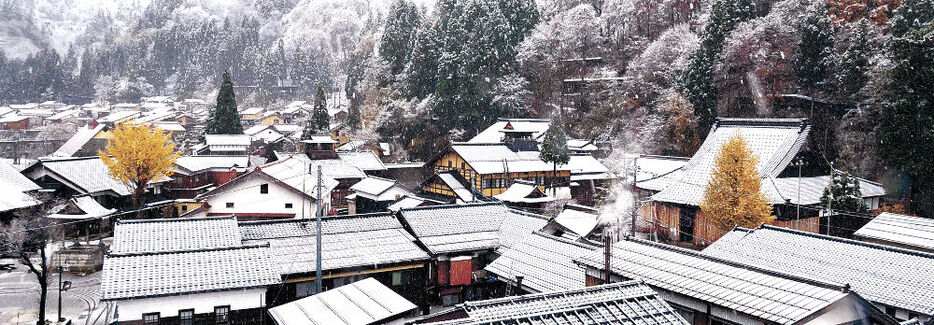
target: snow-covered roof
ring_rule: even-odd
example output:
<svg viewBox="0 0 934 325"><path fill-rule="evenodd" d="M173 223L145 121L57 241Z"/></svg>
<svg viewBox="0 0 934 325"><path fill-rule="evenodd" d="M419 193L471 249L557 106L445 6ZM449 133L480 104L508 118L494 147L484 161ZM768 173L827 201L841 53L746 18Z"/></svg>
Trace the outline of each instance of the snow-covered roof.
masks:
<svg viewBox="0 0 934 325"><path fill-rule="evenodd" d="M322 159L318 160L300 159L306 162L306 164L312 169L306 169L313 173L317 173L317 167L321 165L322 173L324 176L336 179L362 179L368 177L365 173L357 167L342 159Z"/></svg>
<svg viewBox="0 0 934 325"><path fill-rule="evenodd" d="M539 152L535 151L522 151L516 152L512 150L504 144L498 143L494 144L486 143L455 143L451 145L451 149L464 159L475 171L481 174L492 174L503 173L507 170L511 172L553 171L553 165L543 161L539 158ZM566 166L557 166L558 171L569 170Z"/></svg>
<svg viewBox="0 0 934 325"><path fill-rule="evenodd" d="M153 124L154 127L161 130L171 132L185 132L186 130L184 126L177 122L157 122Z"/></svg>
<svg viewBox="0 0 934 325"><path fill-rule="evenodd" d="M636 239L628 239L613 244L610 264L612 273L628 279L640 279L655 289L688 297L780 324L792 324L818 312L831 303L846 297L848 293L844 286L792 276L762 268L726 261L698 252L669 245ZM602 270L605 266L605 254L601 249L575 260L587 267ZM754 248L770 254L775 252L759 247Z"/></svg>
<svg viewBox="0 0 934 325"><path fill-rule="evenodd" d="M27 116L19 115L15 113L11 114L8 114L1 117L0 118L0 123L6 123L17 122L25 120L27 120L30 118Z"/></svg>
<svg viewBox="0 0 934 325"><path fill-rule="evenodd" d="M418 307L372 277L362 280L272 308L268 310L270 317L279 325L309 325L313 324L360 325L383 323L382 321L414 310Z"/></svg>
<svg viewBox="0 0 934 325"><path fill-rule="evenodd" d="M928 315L934 315L934 264L934 255L917 251L776 227L764 225L754 229L738 228L730 231L704 250L703 254L818 280L850 284L854 291L874 302Z"/></svg>
<svg viewBox="0 0 934 325"><path fill-rule="evenodd" d="M252 136L264 130L271 128L273 126L269 125L258 124L250 127L245 130L244 129L244 134Z"/></svg>
<svg viewBox="0 0 934 325"><path fill-rule="evenodd" d="M652 289L640 281L627 281L616 283L575 289L466 302L447 312L453 316L452 320L436 323L442 325L519 324L541 325L550 324L575 325L610 324L679 325L691 324L686 321ZM456 318L462 313L467 318Z"/></svg>
<svg viewBox="0 0 934 325"><path fill-rule="evenodd" d="M132 194L132 189L125 184L111 177L109 173L109 170L99 157L86 157L84 158L42 158L37 165L30 169L27 175L34 175L31 173L42 173L42 171L48 171L49 176L70 187L77 192L83 194L95 194L110 191L119 196L127 196Z"/></svg>
<svg viewBox="0 0 934 325"><path fill-rule="evenodd" d="M169 219L119 220L115 225L114 230L113 243L110 248L110 255L171 252L234 247L241 246L241 237L236 220L233 216L192 219L187 218Z"/></svg>
<svg viewBox="0 0 934 325"><path fill-rule="evenodd" d="M380 171L387 170L386 166L382 162L372 151L364 151L360 152L337 152L340 159L359 168L364 171Z"/></svg>
<svg viewBox="0 0 934 325"><path fill-rule="evenodd" d="M51 155L55 157L71 157L87 144L91 139L103 130L107 126L104 124L98 124L96 127L90 127L90 126L79 128L75 134Z"/></svg>
<svg viewBox="0 0 934 325"><path fill-rule="evenodd" d="M328 258L322 259L322 270L326 270L428 260L428 254L416 245L413 238L403 228L399 220L389 214L363 214L361 215L327 216L322 217L322 255ZM314 272L316 263L316 227L314 219L304 220L285 220L240 222L240 229L245 243L269 243L273 262L283 275Z"/></svg>
<svg viewBox="0 0 934 325"><path fill-rule="evenodd" d="M252 107L245 109L238 114L242 115L255 115L264 112L264 108L262 107Z"/></svg>
<svg viewBox="0 0 934 325"><path fill-rule="evenodd" d="M509 123L514 130L533 133L533 138L540 139L550 126L551 121L547 119L501 119L496 122L469 140L468 143L501 143L503 136L503 131Z"/></svg>
<svg viewBox="0 0 934 325"><path fill-rule="evenodd" d="M307 160L297 159L293 157L263 165L259 169L261 172L280 181L296 190L301 191L304 187L304 193L310 197L314 197L318 194L315 190L316 186L304 186L310 184L317 184L317 177L316 173L309 173L309 164ZM322 182L324 188L322 193L329 192L337 186L339 182L325 172Z"/></svg>
<svg viewBox="0 0 934 325"><path fill-rule="evenodd" d="M532 292L549 292L585 288L585 275L584 270L574 263L573 259L580 257L596 250L597 246L592 246L539 232L535 232L531 235L524 237L510 248L503 250L502 255L486 266L486 270L496 275L501 279L512 283L516 283L516 276L523 276L523 288Z"/></svg>
<svg viewBox="0 0 934 325"><path fill-rule="evenodd" d="M309 139L303 140L301 140L302 143L323 144L336 144L339 142L336 140L332 139L330 135L312 135ZM302 136L299 133L298 137Z"/></svg>
<svg viewBox="0 0 934 325"><path fill-rule="evenodd" d="M388 206L386 210L393 212L397 212L402 209L414 208L422 205L427 200L420 198L411 196L407 196L394 203Z"/></svg>
<svg viewBox="0 0 934 325"><path fill-rule="evenodd" d="M109 256L105 258L100 288L103 300L112 300L133 299L194 293L223 291L239 289L261 288L282 283L278 267L273 261L271 252L268 247L254 246L237 247L162 253Z"/></svg>
<svg viewBox="0 0 934 325"><path fill-rule="evenodd" d="M501 248L503 246L508 247L516 241L544 227L547 222L547 217L509 209L499 203L481 203L477 204L453 205L444 205L403 209L399 212L401 216L411 228L416 237L425 245L432 254L439 254Z"/></svg>
<svg viewBox="0 0 934 325"><path fill-rule="evenodd" d="M883 212L874 218L853 234L858 238L880 241L905 247L923 250L930 252L934 252L934 219Z"/></svg>
<svg viewBox="0 0 934 325"><path fill-rule="evenodd" d="M205 134L205 143L210 146L250 146L250 137L245 134Z"/></svg>
<svg viewBox="0 0 934 325"><path fill-rule="evenodd" d="M553 220L558 224L580 236L584 237L590 234L598 224L600 216L573 209L565 209Z"/></svg>
<svg viewBox="0 0 934 325"><path fill-rule="evenodd" d="M723 145L736 135L741 135L758 160L757 167L759 174L763 179L763 190L772 203L784 203L785 201L774 187L766 183L766 179L777 177L797 154L809 134L810 127L805 119L749 119L719 118L708 136L698 151L683 168L683 172L677 180L672 180L668 187L651 197L655 201L699 206L715 166L715 159Z"/></svg>
<svg viewBox="0 0 934 325"><path fill-rule="evenodd" d="M141 116L141 112L135 111L129 110L131 111L116 111L103 117L98 119L98 123L106 123L111 124L121 122Z"/></svg>
<svg viewBox="0 0 934 325"><path fill-rule="evenodd" d="M457 180L455 176L450 173L438 173L437 176L441 181L451 189L460 201L465 202L472 202L476 200L472 192Z"/></svg>
<svg viewBox="0 0 934 325"><path fill-rule="evenodd" d="M69 201L78 209L83 213L77 214L65 214L57 213L49 215L48 218L53 219L63 219L80 220L103 217L115 213L118 209L106 209L90 196L82 196L80 197L73 198Z"/></svg>
<svg viewBox="0 0 934 325"><path fill-rule="evenodd" d="M554 198L546 195L538 186L534 184L517 181L505 191L493 197L501 201L515 203L545 203L554 201Z"/></svg>
<svg viewBox="0 0 934 325"><path fill-rule="evenodd" d="M380 177L370 176L351 186L351 190L355 191L357 195L379 202L390 201L395 201L400 197L413 195L414 194L401 186L394 180L382 178Z"/></svg>
<svg viewBox="0 0 934 325"><path fill-rule="evenodd" d="M234 156L216 155L205 155L201 156L183 156L176 159L175 163L176 167L175 172L188 175L207 170L228 170L235 167L244 168L249 166L249 157L238 155Z"/></svg>
<svg viewBox="0 0 934 325"><path fill-rule="evenodd" d="M612 179L613 177L608 168L602 164L599 160L588 154L579 155L570 155L568 164L564 165L563 168L570 170L572 181L587 180L601 180Z"/></svg>

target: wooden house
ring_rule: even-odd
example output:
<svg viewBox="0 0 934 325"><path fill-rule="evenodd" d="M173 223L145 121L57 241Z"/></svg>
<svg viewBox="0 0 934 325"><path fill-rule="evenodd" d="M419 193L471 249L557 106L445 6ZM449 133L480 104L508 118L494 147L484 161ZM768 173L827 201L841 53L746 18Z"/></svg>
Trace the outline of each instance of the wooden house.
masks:
<svg viewBox="0 0 934 325"><path fill-rule="evenodd" d="M795 160L808 161L808 138L810 127L806 119L761 119L719 118L703 144L691 159L682 166L660 177L638 183L637 186L651 194L652 203L642 208L641 213L653 229L677 241L704 247L716 240L725 232L709 223L699 207L714 169L715 159L723 144L736 134L742 135L751 150L758 160L757 168L761 179L761 189L772 206L775 219L770 224L816 233L826 233L843 227L837 222L844 222L847 216L838 216L831 222L827 216L818 214L822 193L831 180L830 175L820 175L821 169L807 168L808 174L799 174L799 169L790 163ZM886 193L880 184L860 179L860 184L863 196L870 208L878 207L879 198ZM660 188L658 192L651 190Z"/></svg>

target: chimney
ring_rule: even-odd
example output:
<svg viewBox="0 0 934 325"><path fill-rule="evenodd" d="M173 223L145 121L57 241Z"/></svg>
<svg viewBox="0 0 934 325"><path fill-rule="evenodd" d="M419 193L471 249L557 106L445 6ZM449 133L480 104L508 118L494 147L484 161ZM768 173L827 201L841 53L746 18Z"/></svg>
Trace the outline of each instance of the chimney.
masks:
<svg viewBox="0 0 934 325"><path fill-rule="evenodd" d="M516 275L516 289L515 291L516 295L521 295L520 293L522 289L522 283L524 276L522 275Z"/></svg>

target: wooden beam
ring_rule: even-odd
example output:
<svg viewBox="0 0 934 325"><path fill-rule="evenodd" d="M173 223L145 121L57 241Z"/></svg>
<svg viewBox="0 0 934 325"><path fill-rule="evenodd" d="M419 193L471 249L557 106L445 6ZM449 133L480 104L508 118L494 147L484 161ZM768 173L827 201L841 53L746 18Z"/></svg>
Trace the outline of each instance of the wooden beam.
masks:
<svg viewBox="0 0 934 325"><path fill-rule="evenodd" d="M422 264L416 264L406 265L384 268L375 269L350 272L334 273L325 275L321 278L328 279L337 278L351 276L371 274L378 273L398 271L402 270L413 269L422 267L426 264L420 263ZM311 276L309 277L287 279L284 283L295 283L315 280L315 276Z"/></svg>

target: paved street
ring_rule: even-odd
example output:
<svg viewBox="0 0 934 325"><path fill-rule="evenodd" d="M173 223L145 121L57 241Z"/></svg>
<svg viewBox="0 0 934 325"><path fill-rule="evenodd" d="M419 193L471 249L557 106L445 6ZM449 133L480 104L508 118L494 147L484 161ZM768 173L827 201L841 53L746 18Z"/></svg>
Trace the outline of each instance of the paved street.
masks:
<svg viewBox="0 0 934 325"><path fill-rule="evenodd" d="M15 269L11 271L0 271L0 325L11 324L34 324L38 310L39 296L38 285L33 274L24 266L17 263ZM62 293L62 316L74 320L73 324L79 325L88 324L104 324L104 317L100 315L103 310L99 300L100 271L86 276L64 274L63 281L72 281L72 288ZM53 319L57 316L58 292L56 288L58 281L58 274L51 274L46 311L48 319ZM2 260L0 263L10 263L12 260ZM89 314L91 319L86 322Z"/></svg>

